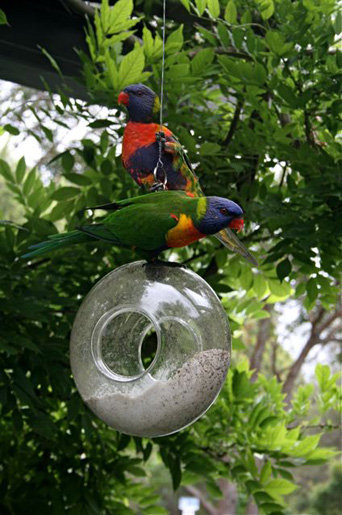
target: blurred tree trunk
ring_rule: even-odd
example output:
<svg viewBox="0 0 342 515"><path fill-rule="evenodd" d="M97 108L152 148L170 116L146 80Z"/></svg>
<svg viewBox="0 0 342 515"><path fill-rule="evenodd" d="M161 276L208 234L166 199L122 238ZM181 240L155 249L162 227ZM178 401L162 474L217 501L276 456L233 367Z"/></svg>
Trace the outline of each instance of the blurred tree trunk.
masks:
<svg viewBox="0 0 342 515"><path fill-rule="evenodd" d="M290 368L283 385L283 390L286 395L286 401L288 405L290 404L294 387L303 364L312 348L319 344L323 346L334 341L341 342L341 326L342 308L340 303L333 312L329 313L320 305L310 317L311 327L309 336L298 357Z"/></svg>
<svg viewBox="0 0 342 515"><path fill-rule="evenodd" d="M236 515L236 509L238 497L237 489L236 485L225 480L220 480L219 485L223 493L223 498L219 502L217 506L217 510L216 515Z"/></svg>
<svg viewBox="0 0 342 515"><path fill-rule="evenodd" d="M258 515L259 512L258 509L257 505L252 501L251 500L247 506L246 510L245 515Z"/></svg>
<svg viewBox="0 0 342 515"><path fill-rule="evenodd" d="M252 377L252 381L255 381L261 366L262 358L265 348L267 342L270 336L271 328L272 324L272 320L271 315L270 317L262 319L258 322L258 330L256 342L252 355L250 359L250 367L254 372ZM272 305L267 305L263 308L267 313L271 314L273 307Z"/></svg>

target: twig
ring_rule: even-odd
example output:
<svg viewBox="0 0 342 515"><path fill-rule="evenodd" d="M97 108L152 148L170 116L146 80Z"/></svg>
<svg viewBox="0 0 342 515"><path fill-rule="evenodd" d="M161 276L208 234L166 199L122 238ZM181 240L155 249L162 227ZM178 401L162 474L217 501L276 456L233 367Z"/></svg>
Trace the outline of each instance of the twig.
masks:
<svg viewBox="0 0 342 515"><path fill-rule="evenodd" d="M240 115L243 105L243 100L239 99L237 102L234 113L233 117L228 134L223 143L226 147L227 146L229 145L237 128L240 117Z"/></svg>
<svg viewBox="0 0 342 515"><path fill-rule="evenodd" d="M288 165L288 162L286 162L284 168L283 166L283 170L281 178L279 185L279 188L280 190L283 185L283 183L285 178Z"/></svg>

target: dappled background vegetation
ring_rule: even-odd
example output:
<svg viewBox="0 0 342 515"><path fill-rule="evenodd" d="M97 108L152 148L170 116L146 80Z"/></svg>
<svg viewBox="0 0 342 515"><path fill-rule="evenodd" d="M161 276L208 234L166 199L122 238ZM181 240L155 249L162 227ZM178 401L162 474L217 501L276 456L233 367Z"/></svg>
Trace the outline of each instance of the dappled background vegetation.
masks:
<svg viewBox="0 0 342 515"><path fill-rule="evenodd" d="M161 71L160 2L120 0L111 8L105 0L100 11L89 17L85 35L89 51L80 53L89 102L74 99L66 86L57 94L5 85L2 89L1 147L0 302L2 317L0 328L0 370L1 512L6 513L147 513L177 513L176 499L181 491L201 497L201 513L224 514L338 513L340 472L323 463L333 464L338 437L338 370L341 357L339 323L342 313L340 297L342 193L339 84L342 59L340 44L342 18L333 0L228 0L168 0L164 120L185 146L206 193L229 197L242 205L246 213L243 240L261 262L258 270L223 248L212 238L166 256L187 264L216 290L228 315L233 335L233 361L225 386L216 403L202 419L176 435L153 440L133 438L112 431L92 415L80 399L71 376L68 355L70 329L80 303L94 283L114 268L136 258L133 252L96 242L28 262L18 258L31 245L58 231L73 229L92 214L84 208L135 195L139 191L120 163L124 117L117 111L116 96L126 84L142 81L158 91ZM59 66L46 48L46 54L57 71ZM312 490L323 479L325 484Z"/></svg>

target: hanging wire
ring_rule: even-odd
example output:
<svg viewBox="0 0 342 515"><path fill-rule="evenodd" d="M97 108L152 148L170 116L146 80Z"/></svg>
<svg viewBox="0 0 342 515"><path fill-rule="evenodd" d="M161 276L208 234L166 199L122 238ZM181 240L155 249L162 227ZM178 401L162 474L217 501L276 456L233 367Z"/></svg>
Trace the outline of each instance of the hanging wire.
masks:
<svg viewBox="0 0 342 515"><path fill-rule="evenodd" d="M163 7L162 30L162 65L161 69L160 90L160 130L156 135L157 137L159 150L157 163L153 173L154 175L155 182L160 184L165 191L167 182L167 176L162 159L162 155L163 147L165 140L165 135L163 131L163 116L164 94L164 81L165 59L165 36L166 14L166 0L163 0ZM164 170L164 177L162 182L158 180L157 176L159 168Z"/></svg>

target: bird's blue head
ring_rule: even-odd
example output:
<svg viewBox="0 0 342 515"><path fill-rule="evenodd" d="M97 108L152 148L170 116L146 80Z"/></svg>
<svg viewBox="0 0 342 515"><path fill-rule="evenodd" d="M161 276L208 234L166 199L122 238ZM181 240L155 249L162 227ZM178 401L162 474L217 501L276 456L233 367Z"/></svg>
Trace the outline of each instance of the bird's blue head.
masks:
<svg viewBox="0 0 342 515"><path fill-rule="evenodd" d="M212 196L214 197L207 197L205 209L200 212L198 217L197 228L201 233L206 235L215 234L228 227L234 229L241 230L244 224L243 215L243 211L241 207L233 201L224 198Z"/></svg>
<svg viewBox="0 0 342 515"><path fill-rule="evenodd" d="M118 104L124 104L128 110L129 118L132 121L142 123L150 123L153 119L160 109L160 104L158 96L148 87L142 84L135 84L128 86L118 95Z"/></svg>

